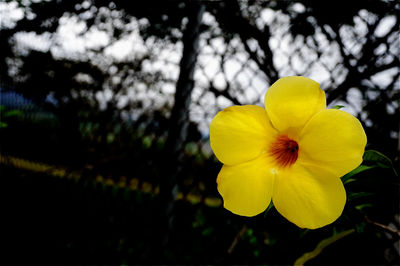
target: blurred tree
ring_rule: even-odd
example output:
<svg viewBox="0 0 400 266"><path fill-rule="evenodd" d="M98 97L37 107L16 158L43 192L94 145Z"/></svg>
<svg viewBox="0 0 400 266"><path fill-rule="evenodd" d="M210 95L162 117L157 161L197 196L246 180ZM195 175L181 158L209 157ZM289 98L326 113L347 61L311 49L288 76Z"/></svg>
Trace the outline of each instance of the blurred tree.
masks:
<svg viewBox="0 0 400 266"><path fill-rule="evenodd" d="M321 75L328 75L328 79L321 85L327 91L328 103L343 101L352 104L350 90L361 92L361 100L355 108L361 110L358 114L367 130L371 147L382 150L393 157L399 152L396 145L399 134L400 109L399 104L400 65L399 20L400 4L396 1L354 1L345 8L334 1L305 1L236 1L228 3L221 2L219 7L212 10L224 33L231 38L236 35L240 38L247 53L264 73L269 85L283 75L315 75L317 80L323 80L314 73L316 66L328 72ZM277 66L280 49L284 50L286 45L293 46L286 55L288 66L281 67ZM265 14L271 16L270 22L260 21L265 10L275 10L276 14ZM277 47L275 43L277 35L282 35L279 31L284 32ZM279 14L285 14L289 22L282 21ZM225 96L223 89L219 94ZM287 44L288 40L294 44Z"/></svg>
<svg viewBox="0 0 400 266"><path fill-rule="evenodd" d="M207 91L211 92L216 102L218 97L222 97L236 104L258 102L260 94L266 90L247 82L241 72L253 71L254 75L261 71L265 83L264 88L282 76L291 75L319 76L323 86L327 91L329 103L352 100L352 93L356 93L361 99L355 109L367 128L371 147L379 147L383 151L394 157L399 131L399 94L398 89L399 75L399 21L398 16L400 7L396 1L383 0L355 1L343 8L334 1L321 2L311 1L223 1L206 3L207 16L212 15L216 21L204 23L202 39L209 45L201 47L224 51L218 72L201 78L197 75L195 85L203 90L202 96L208 95ZM182 33L187 21L187 3L183 1L168 1L161 4L150 1L135 3L123 1L94 1L19 1L18 6L24 15L17 21L2 24L0 44L5 60L1 62L0 75L3 84L11 84L25 95L42 103L50 94L57 104L53 109L70 116L68 128L77 128L77 112L83 108L100 108L109 118L124 115L136 117L145 111L162 110L167 117L170 112L173 95L165 92L167 83L173 92L176 81ZM77 36L89 40L90 36L104 36L105 42L72 49L76 45L61 38L63 32L74 25L81 25ZM179 49L169 75L160 65L160 53L166 49ZM239 72L232 76L233 65L228 65L229 55L233 47L233 55L248 56ZM197 71L209 71L216 66L212 60L209 66L199 63ZM249 85L259 91L255 99L249 100ZM222 73L225 78L225 87L215 87L215 83L220 79ZM121 58L111 55L111 48L123 54ZM221 37L225 40L218 47L212 44ZM195 99L194 106L209 109ZM209 120L217 109L213 108L206 116ZM131 42L130 46L121 46L122 41ZM38 40L36 45L26 46L34 40ZM209 83L201 86L208 77ZM37 38L42 38L42 47ZM20 41L27 35L25 43ZM232 45L238 39L241 43Z"/></svg>
<svg viewBox="0 0 400 266"><path fill-rule="evenodd" d="M359 116L366 127L370 148L375 148L393 158L398 153L399 123L399 4L395 1L353 1L345 6L335 1L206 1L202 24L193 39L199 38L199 55L194 69L193 53L185 57L185 29L190 28L190 5L188 1L152 1L52 0L48 1L6 1L0 3L0 49L5 60L0 61L0 93L9 90L16 91L34 102L34 107L23 111L23 115L2 129L2 152L81 169L85 178L79 179L80 188L65 181L55 181L36 172L34 181L25 179L26 172L5 167L5 176L18 176L12 193L18 196L16 219L21 228L25 228L25 212L34 217L45 217L21 233L39 240L41 231L49 224L55 233L59 224L68 230L58 233L65 242L58 245L68 258L70 248L76 257L106 258L112 245L113 263L121 256L136 262L154 258L154 241L159 239L160 216L152 198L163 181L168 188L179 186L180 191L216 196L215 178L221 166L213 159L207 140L209 122L218 110L233 104L262 104L266 88L280 77L290 75L304 75L317 80L326 92L331 105L342 104ZM290 263L322 239L328 239L340 229L355 227L361 233L341 248L353 255L351 262L382 264L384 248L389 244L375 227L366 227L365 212L381 219L387 225L398 211L398 201L392 201L398 183L388 166L383 172L375 169L360 182L348 178L349 201L344 214L338 222L318 231L303 231L284 221L272 209L267 219L260 215L249 222L224 211L189 205L190 198L176 204L178 219L171 261L210 262L218 264ZM128 193L127 186L155 192L149 195ZM374 191L374 196L364 192L364 187ZM174 198L167 194L165 205ZM168 176L176 177L169 185ZM52 241L44 247L54 248ZM369 195L371 203L362 198ZM39 215L34 211L42 205ZM51 219L55 211L56 224ZM171 164L181 163L178 169ZM88 180L95 180L93 188ZM373 210L367 209L375 203Z"/></svg>

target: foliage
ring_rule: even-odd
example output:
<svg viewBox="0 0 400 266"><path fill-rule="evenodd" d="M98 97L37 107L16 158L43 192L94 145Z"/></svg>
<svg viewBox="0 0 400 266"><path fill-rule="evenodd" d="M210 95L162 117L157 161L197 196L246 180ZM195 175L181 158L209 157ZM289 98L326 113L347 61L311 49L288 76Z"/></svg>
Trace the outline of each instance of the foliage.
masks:
<svg viewBox="0 0 400 266"><path fill-rule="evenodd" d="M0 105L0 128L5 128L9 125L8 124L6 121L13 118L18 117L22 115L22 112L19 110L7 110L4 106Z"/></svg>
<svg viewBox="0 0 400 266"><path fill-rule="evenodd" d="M176 202L171 243L166 251L162 245L162 220L156 188L165 175L161 166L167 160L163 150L168 133L169 120L179 68L183 33L187 25L188 1L143 1L61 0L56 1L7 1L0 3L1 7L8 5L23 12L20 18L8 21L6 12L0 13L0 49L5 60L0 60L0 86L1 122L8 125L1 128L1 175L5 182L8 209L5 213L14 236L7 244L30 261L60 261L73 264L132 264L149 263L194 264L292 264L305 253L312 251L323 239L334 239L341 232L354 229L354 233L328 246L305 265L346 264L399 264L393 244L399 237L386 227L400 227L396 219L399 208L398 149L399 93L398 20L399 4L395 1L364 1L344 7L335 1L205 1L206 9L200 42L201 49L195 74L188 138L184 146L178 183L182 198ZM271 205L267 214L248 219L231 215L216 201L208 205L199 199L218 197L215 180L221 166L212 155L207 141L209 120L220 109L233 104L257 104L268 86L280 76L301 75L313 77L321 83L331 105L351 106L354 93L360 98L359 110L353 109L363 123L367 133L369 146L362 165L342 178L348 192L348 200L343 214L338 221L319 230L303 230L285 221ZM108 41L98 45L88 45L92 32L101 32ZM125 56L117 57L108 50L122 40L138 46L116 48ZM8 155L29 162L28 167L7 164ZM72 42L62 38L62 33L69 26L76 31ZM21 97L32 102L20 101Z"/></svg>

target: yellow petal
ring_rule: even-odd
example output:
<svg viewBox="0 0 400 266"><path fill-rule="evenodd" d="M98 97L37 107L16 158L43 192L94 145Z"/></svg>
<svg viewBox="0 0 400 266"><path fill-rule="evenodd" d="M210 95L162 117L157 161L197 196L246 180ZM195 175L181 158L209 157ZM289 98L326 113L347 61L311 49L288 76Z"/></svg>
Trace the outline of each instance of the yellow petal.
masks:
<svg viewBox="0 0 400 266"><path fill-rule="evenodd" d="M338 177L342 176L357 167L362 162L362 158L367 141L365 133L361 124L355 117L341 110L327 109L316 114L303 129L300 134L299 147L299 160L304 164L319 165L335 173Z"/></svg>
<svg viewBox="0 0 400 266"><path fill-rule="evenodd" d="M217 178L218 190L224 201L224 207L233 213L244 216L254 216L264 211L268 206L270 202L273 188L274 176L270 169L270 163L264 154L254 160L232 166L224 165L221 170Z"/></svg>
<svg viewBox="0 0 400 266"><path fill-rule="evenodd" d="M260 155L262 151L266 149L268 143L272 141L276 133L270 123L265 109L261 107L253 105L246 105L244 106L235 106L229 107L217 114L212 121L210 127L210 145L216 156L223 164L232 165L251 160Z"/></svg>
<svg viewBox="0 0 400 266"><path fill-rule="evenodd" d="M278 211L280 213L291 222L302 228L306 228L313 229L321 227L331 223L337 219L342 213L346 200L346 194L342 183L340 179L328 172L316 167L305 167L297 163L291 167L286 169L280 170L275 179L273 198L274 205Z"/></svg>
<svg viewBox="0 0 400 266"><path fill-rule="evenodd" d="M268 90L265 97L265 107L273 125L277 129L281 132L283 132L291 128L296 128L303 127L310 118L316 113L326 108L326 100L324 91L321 90L319 84L311 79L299 76L283 77L275 82Z"/></svg>

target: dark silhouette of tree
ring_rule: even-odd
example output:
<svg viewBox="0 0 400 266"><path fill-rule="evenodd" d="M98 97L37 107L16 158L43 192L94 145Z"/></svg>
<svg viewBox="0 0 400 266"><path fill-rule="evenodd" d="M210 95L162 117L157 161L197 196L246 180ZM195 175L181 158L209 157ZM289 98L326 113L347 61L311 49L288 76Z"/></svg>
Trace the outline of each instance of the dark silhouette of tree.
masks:
<svg viewBox="0 0 400 266"><path fill-rule="evenodd" d="M350 241L332 248L349 257L348 263L397 263L399 258L382 257L394 248L375 227L374 218L378 217L381 223L389 224L398 210L398 201L392 201L398 181L390 169L371 171L361 183L351 183L348 195L349 202L341 219L337 223L319 231L303 231L283 222L272 209L267 218L257 216L250 222L217 209L205 207L206 197L210 196L218 202L215 180L220 166L213 156L208 143L208 130L211 119L220 109L235 104L263 104L264 93L271 84L281 77L289 75L303 75L317 80L325 91L330 105L344 104L359 117L367 132L369 149L375 149L398 161L400 77L399 1L375 0L339 2L310 0L286 1L190 1L54 0L50 1L6 1L0 5L23 11L22 19L0 20L0 96L7 91L26 99L16 107L22 111L22 115L7 119L7 128L1 128L1 153L65 167L60 170L64 179L56 181L42 172L29 173L35 181L27 180L27 169L34 168L34 162L21 169L2 162L1 176L10 176L14 183L10 186L17 211L12 214L20 231L15 239L31 239L22 250L57 250L56 256L72 258L67 262L88 258L102 263L161 262L160 258L153 255L164 253L166 262L186 264L190 262L224 264L288 264L339 229L357 228L358 233ZM322 256L315 264L340 263L340 256ZM354 192L375 188L370 205L359 199L366 195ZM61 38L69 29L75 43ZM40 235L48 226L54 234ZM34 239L44 239L41 245L34 243ZM57 237L65 242L53 244ZM0 103L6 105L5 96Z"/></svg>

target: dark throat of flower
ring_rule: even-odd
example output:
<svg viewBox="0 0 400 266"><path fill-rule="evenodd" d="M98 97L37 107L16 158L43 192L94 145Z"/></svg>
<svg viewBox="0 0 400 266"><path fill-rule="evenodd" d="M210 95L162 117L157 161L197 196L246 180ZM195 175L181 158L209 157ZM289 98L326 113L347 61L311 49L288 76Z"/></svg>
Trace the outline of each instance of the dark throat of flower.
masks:
<svg viewBox="0 0 400 266"><path fill-rule="evenodd" d="M278 167L283 168L290 166L295 163L298 157L298 153L299 149L298 143L294 140L290 139L287 135L281 135L276 138L276 139L271 145L269 150L269 154L273 157Z"/></svg>

